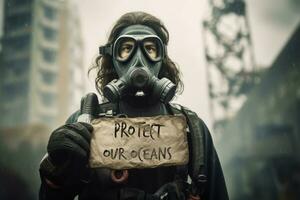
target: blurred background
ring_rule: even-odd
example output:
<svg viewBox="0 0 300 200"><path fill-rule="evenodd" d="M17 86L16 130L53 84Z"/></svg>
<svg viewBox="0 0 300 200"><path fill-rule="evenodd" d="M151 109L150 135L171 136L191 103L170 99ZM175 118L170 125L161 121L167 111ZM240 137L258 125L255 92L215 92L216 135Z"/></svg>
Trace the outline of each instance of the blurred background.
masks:
<svg viewBox="0 0 300 200"><path fill-rule="evenodd" d="M95 92L94 84L95 70L88 77L87 72L97 55L99 45L104 44L115 21L123 14L130 11L145 11L157 16L164 22L170 33L169 55L179 66L185 86L184 93L173 100L194 110L209 126L223 167L230 198L236 200L255 199L300 200L300 29L300 0L204 0L166 1L126 0L90 0L86 1L72 0L0 0L0 113L0 199L37 199L39 184L38 168L39 162L45 153L47 141L52 130L63 124L69 115L79 109L80 98L88 92Z"/></svg>

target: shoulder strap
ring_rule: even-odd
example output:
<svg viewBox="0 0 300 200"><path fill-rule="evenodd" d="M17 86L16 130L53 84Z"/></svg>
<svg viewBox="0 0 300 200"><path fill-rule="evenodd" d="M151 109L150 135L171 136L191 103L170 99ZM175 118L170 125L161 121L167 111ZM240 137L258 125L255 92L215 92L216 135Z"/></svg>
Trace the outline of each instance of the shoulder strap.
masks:
<svg viewBox="0 0 300 200"><path fill-rule="evenodd" d="M118 110L118 105L116 103L106 102L105 103L99 104L99 117L110 116L115 116L117 114Z"/></svg>
<svg viewBox="0 0 300 200"><path fill-rule="evenodd" d="M110 102L104 102L106 103L101 103L97 109L98 117L112 116L116 115L118 111L118 105ZM81 113L80 114L80 110L79 110L74 113L67 119L65 123L67 124L77 122L77 120Z"/></svg>
<svg viewBox="0 0 300 200"><path fill-rule="evenodd" d="M203 174L204 164L204 142L203 135L204 135L200 120L196 113L180 105L176 104L168 104L171 106L169 106L173 114L182 114L186 117L189 129L188 140L190 145L189 146L190 157L189 168L189 175L191 176L192 180L197 180L199 176L199 175Z"/></svg>

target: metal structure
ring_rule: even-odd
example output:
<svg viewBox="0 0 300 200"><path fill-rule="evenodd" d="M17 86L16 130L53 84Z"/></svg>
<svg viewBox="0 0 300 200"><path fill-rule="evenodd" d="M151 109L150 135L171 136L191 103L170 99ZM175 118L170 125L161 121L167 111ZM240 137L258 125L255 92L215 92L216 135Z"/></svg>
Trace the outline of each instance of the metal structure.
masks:
<svg viewBox="0 0 300 200"><path fill-rule="evenodd" d="M258 79L254 64L253 51L250 34L250 30L246 13L246 4L244 0L209 0L209 15L203 22L203 35L205 54L207 65L207 76L210 96L212 119L214 123L215 132L220 132L227 120L231 118L242 105L246 98L245 94L250 90L253 85Z"/></svg>

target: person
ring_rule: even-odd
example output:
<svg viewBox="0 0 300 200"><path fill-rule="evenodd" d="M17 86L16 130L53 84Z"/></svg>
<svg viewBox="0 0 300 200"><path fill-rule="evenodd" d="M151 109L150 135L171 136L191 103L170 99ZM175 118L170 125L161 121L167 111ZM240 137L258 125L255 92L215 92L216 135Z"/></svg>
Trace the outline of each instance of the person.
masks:
<svg viewBox="0 0 300 200"><path fill-rule="evenodd" d="M229 199L220 163L211 138L209 131L203 121L192 111L182 106L169 103L175 95L182 91L183 86L178 68L168 56L167 49L169 34L163 23L156 17L144 12L130 12L121 16L112 29L106 45L100 47L100 54L97 58L94 67L98 70L95 82L96 88L106 101L99 105L95 94L89 94L84 100L89 103L90 117L98 118L102 116L137 117L147 117L161 115L184 114L187 118L190 135L189 142L190 160L187 166L171 166L141 169L117 170L113 171L109 169L89 169L88 164L90 149L90 142L93 128L89 123L79 122L82 116L86 116L83 108L75 113L67 120L66 124L53 131L50 137L47 147L47 154L40 164L41 185L39 195L40 200L53 199L74 199L76 195L80 200L89 199L198 199L212 200L214 199L223 200Z"/></svg>

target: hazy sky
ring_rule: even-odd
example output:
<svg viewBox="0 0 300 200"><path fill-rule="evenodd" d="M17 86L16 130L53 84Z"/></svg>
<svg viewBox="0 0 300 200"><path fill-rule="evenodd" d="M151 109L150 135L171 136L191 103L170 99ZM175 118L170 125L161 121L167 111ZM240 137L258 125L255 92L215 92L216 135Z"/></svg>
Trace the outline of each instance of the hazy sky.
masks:
<svg viewBox="0 0 300 200"><path fill-rule="evenodd" d="M83 1L75 0L79 6L79 10L82 26L82 32L86 51L85 59L86 67L90 65L96 54L98 46L105 43L106 40L113 23L123 14L130 11L146 11L158 17L164 22L170 33L170 42L168 48L168 52L171 58L179 65L183 75L183 79L185 86L184 92L176 101L194 110L211 126L210 113L209 115L205 62L203 58L203 46L201 30L201 20L207 10L205 5L207 1L193 0L178 1L170 0L153 0L149 1L143 0L91 0L80 3ZM299 8L296 0L294 5L292 0L253 0L248 2L248 12L255 53L256 62L260 65L266 66L270 65L275 57L279 52L300 20ZM91 79L89 88L94 88L92 78Z"/></svg>
<svg viewBox="0 0 300 200"><path fill-rule="evenodd" d="M203 56L203 51L202 32L201 22L207 10L205 6L208 0L187 0L183 1L167 0L153 0L149 1L145 0L88 0L84 1L78 0L70 0L77 4L81 23L81 28L84 44L85 53L84 57L86 70L90 66L97 53L99 45L104 44L107 39L108 34L114 22L123 14L130 11L143 11L148 12L158 17L164 22L170 33L170 42L168 48L168 52L171 58L179 65L183 75L183 79L185 86L184 92L176 101L196 111L210 126L211 122L209 113L205 62ZM299 22L300 20L300 0L252 0L247 2L248 8L248 13L253 41L256 63L263 66L269 66L277 55ZM89 91L94 90L93 79L92 76L88 82ZM0 15L0 27L2 24L2 15ZM0 0L0 10L2 5L3 0Z"/></svg>
<svg viewBox="0 0 300 200"><path fill-rule="evenodd" d="M0 0L0 14L1 12L0 17L0 38L2 36L3 30L3 4L4 0Z"/></svg>

